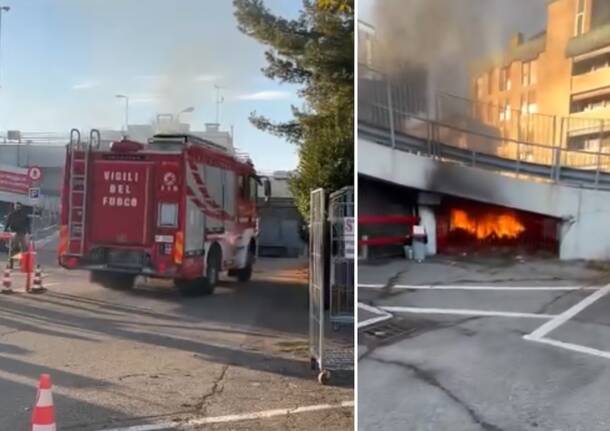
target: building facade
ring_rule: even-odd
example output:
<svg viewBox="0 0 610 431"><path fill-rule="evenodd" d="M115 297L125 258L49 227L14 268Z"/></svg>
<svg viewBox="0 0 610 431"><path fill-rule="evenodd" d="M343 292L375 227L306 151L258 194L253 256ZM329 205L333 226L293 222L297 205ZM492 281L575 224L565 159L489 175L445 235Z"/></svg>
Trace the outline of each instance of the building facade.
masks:
<svg viewBox="0 0 610 431"><path fill-rule="evenodd" d="M610 0L548 0L547 28L526 41L521 33L512 36L507 50L502 54L485 59L473 67L472 89L476 115L478 119L497 128L503 138L546 146L557 146L576 152L610 152ZM506 142L503 151L509 155L532 161L549 162L549 152L535 146L524 146L516 155L514 142ZM592 167L581 161L582 167Z"/></svg>

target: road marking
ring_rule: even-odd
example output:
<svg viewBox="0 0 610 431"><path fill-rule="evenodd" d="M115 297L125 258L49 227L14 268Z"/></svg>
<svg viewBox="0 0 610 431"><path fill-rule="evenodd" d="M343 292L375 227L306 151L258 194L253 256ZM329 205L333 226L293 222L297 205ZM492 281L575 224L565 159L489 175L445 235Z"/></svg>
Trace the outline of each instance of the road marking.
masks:
<svg viewBox="0 0 610 431"><path fill-rule="evenodd" d="M610 284L588 296L576 304L547 322L528 335L527 336L529 340L540 339L566 322L595 302L603 297L610 292Z"/></svg>
<svg viewBox="0 0 610 431"><path fill-rule="evenodd" d="M502 317L525 318L549 319L555 317L556 315L530 313L511 312L499 311L478 310L466 309L434 308L408 307L392 306L384 306L380 308L391 313L404 313L427 314L465 315L472 316Z"/></svg>
<svg viewBox="0 0 610 431"><path fill-rule="evenodd" d="M297 414L320 411L345 408L354 407L354 401L345 401L337 404L326 404L306 406L294 408L276 409L250 413L192 419L184 422L173 422L134 426L123 428L103 429L99 431L154 431L170 429L178 429L187 426L194 426L210 424L228 423L260 419L267 419L280 416L287 416Z"/></svg>
<svg viewBox="0 0 610 431"><path fill-rule="evenodd" d="M597 286L502 286L454 285L396 285L391 288L393 290L455 290L478 291L566 291L589 290L600 290L601 288ZM381 289L385 287L384 285L374 284L360 284L359 287L371 289Z"/></svg>
<svg viewBox="0 0 610 431"><path fill-rule="evenodd" d="M610 359L610 352L571 343L564 342L544 337L538 338L531 337L531 335L525 335L523 338L526 340L540 343L547 344L557 347L581 353L587 354L608 359Z"/></svg>
<svg viewBox="0 0 610 431"><path fill-rule="evenodd" d="M358 307L375 314L379 315L378 317L374 317L358 323L358 330L368 326L387 320L391 319L393 316L389 313L385 311L380 309L381 308L371 306L364 303L358 303Z"/></svg>

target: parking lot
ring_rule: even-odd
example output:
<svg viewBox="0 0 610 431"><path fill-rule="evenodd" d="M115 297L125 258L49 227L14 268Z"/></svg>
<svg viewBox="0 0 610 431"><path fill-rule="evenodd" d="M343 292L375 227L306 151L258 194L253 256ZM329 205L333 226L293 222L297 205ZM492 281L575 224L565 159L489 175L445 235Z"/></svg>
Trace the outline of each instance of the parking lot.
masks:
<svg viewBox="0 0 610 431"><path fill-rule="evenodd" d="M554 260L521 258L438 258L419 264L399 260L361 265L359 272L359 300L362 304L359 315L359 425L362 430L392 430L402 428L421 430L519 430L606 430L610 428L610 418L606 406L610 400L607 388L610 383L610 337L608 333L610 300L607 268L582 262L558 262Z"/></svg>
<svg viewBox="0 0 610 431"><path fill-rule="evenodd" d="M109 289L90 283L86 271L65 271L56 265L56 236L50 236L50 242L39 247L38 256L43 268L45 293L32 296L24 293L24 275L14 270L12 277L15 294L0 296L0 430L27 430L40 373L50 373L54 383L53 391L58 429L88 431L115 430L224 429L244 430L351 429L353 425L353 374L344 380L336 379L325 386L318 384L315 373L309 369L307 263L304 259L260 259L251 282L240 283L224 278L213 296L185 297L165 282L141 279L132 290Z"/></svg>

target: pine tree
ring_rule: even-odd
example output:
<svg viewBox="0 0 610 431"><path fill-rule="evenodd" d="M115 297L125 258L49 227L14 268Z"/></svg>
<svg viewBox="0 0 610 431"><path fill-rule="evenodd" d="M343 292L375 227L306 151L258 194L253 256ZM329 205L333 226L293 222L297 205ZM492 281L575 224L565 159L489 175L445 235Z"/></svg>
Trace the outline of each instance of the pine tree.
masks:
<svg viewBox="0 0 610 431"><path fill-rule="evenodd" d="M298 17L290 20L272 14L262 0L234 0L235 13L240 31L270 47L265 53L267 64L261 71L269 78L284 83L300 85L299 95L306 101L304 108L292 107L293 119L278 124L255 112L251 114L250 121L258 128L284 138L298 146L299 163L291 183L291 189L300 212L305 218L309 218L309 197L311 190L321 187L331 191L353 184L354 129L354 29L354 0L303 0L303 7Z"/></svg>

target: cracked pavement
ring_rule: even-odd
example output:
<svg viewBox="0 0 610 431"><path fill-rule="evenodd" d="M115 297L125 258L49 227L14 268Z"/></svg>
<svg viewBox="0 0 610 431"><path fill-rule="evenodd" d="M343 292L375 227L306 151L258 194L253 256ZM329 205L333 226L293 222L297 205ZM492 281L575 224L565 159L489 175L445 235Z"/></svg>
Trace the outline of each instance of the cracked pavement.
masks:
<svg viewBox="0 0 610 431"><path fill-rule="evenodd" d="M421 431L604 431L610 429L610 416L606 407L610 401L610 360L524 340L523 336L532 332L547 320L542 319L402 313L359 334L359 429L364 431L405 429ZM582 262L560 262L544 259L506 260L480 257L476 259L436 257L420 265L398 260L359 266L359 283L385 286L378 289L359 289L359 301L375 306L397 306L559 314L588 296L593 291L518 291L398 290L396 285L551 286L598 286L608 284L607 270ZM604 297L552 332L549 336L558 340L610 351L610 314L610 298ZM391 337L371 336L370 333L385 334L391 324Z"/></svg>
<svg viewBox="0 0 610 431"><path fill-rule="evenodd" d="M250 284L223 281L214 296L187 298L163 283L152 282L139 285L131 291L109 290L90 284L86 273L65 271L54 266L53 243L40 253L47 283L53 283L46 294L0 296L0 430L27 430L39 374L46 371L52 375L58 429L88 431L160 422L183 421L193 418L230 415L321 404L334 404L353 399L352 381L339 381L334 385L320 386L309 368L308 341L308 301L302 261L277 259L261 260ZM343 409L219 425L207 425L205 429L291 430L312 429L348 430L353 428L353 409Z"/></svg>

